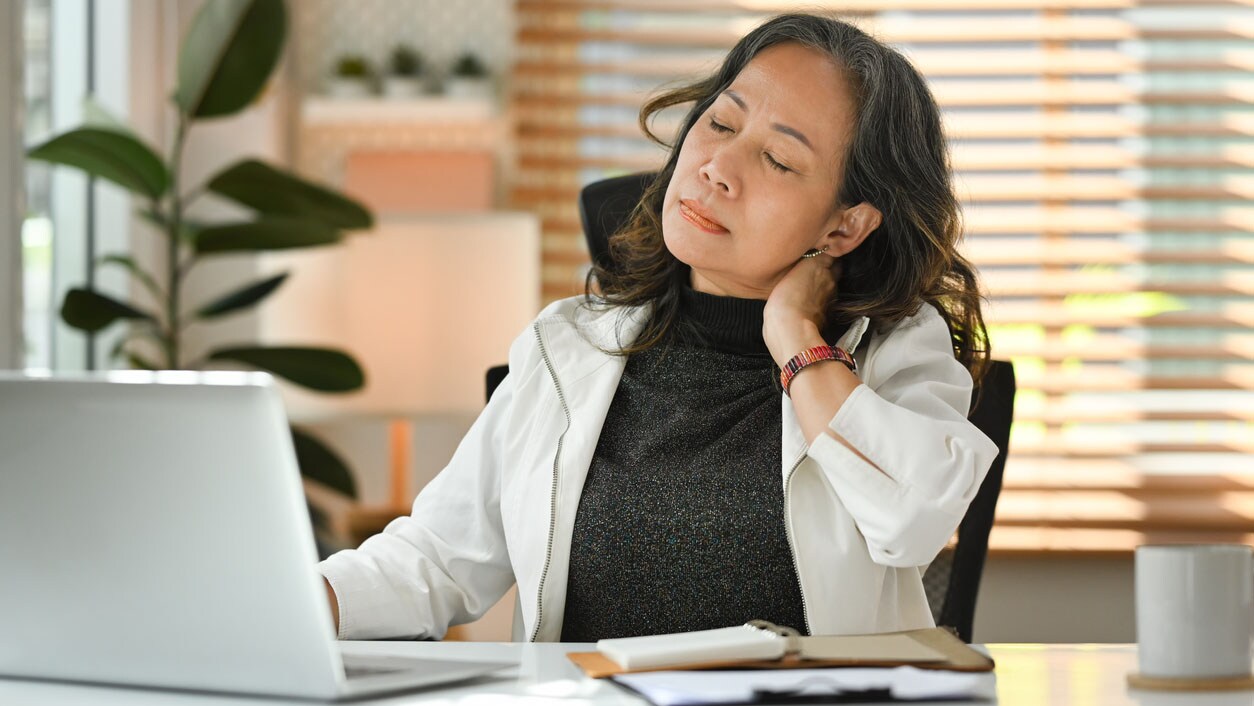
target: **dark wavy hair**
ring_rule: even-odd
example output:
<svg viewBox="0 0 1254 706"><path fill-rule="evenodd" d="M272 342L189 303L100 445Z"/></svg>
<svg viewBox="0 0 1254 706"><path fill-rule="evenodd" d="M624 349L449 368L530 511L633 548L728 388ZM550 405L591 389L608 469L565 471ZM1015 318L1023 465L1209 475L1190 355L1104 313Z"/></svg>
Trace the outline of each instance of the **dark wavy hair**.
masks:
<svg viewBox="0 0 1254 706"><path fill-rule="evenodd" d="M956 357L978 381L988 361L987 334L981 310L982 299L974 267L956 251L962 232L960 206L952 188L952 174L938 107L923 78L901 54L845 21L809 14L782 14L767 21L739 40L714 75L653 97L640 109L640 127L651 140L671 149L669 157L621 229L610 237L610 265L594 265L586 280L586 301L610 305L652 305L653 313L638 338L616 352L627 356L665 341L677 322L681 290L688 284L690 268L668 252L662 236L661 209L683 142L698 119L758 52L774 45L791 42L817 49L832 58L849 83L856 104L854 134L846 157L843 184L833 196L834 206L872 203L882 214L882 223L859 247L844 256L838 295L827 307L828 322L849 321L866 315L880 328L897 323L927 302L936 306L949 325ZM649 127L649 120L662 109L693 102L673 145L657 137Z"/></svg>

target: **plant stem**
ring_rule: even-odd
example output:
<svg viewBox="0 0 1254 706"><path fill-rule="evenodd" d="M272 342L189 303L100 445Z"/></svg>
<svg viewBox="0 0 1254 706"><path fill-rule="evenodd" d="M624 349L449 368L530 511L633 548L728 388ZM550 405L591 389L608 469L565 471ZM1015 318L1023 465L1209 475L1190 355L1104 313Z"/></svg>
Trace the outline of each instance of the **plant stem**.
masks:
<svg viewBox="0 0 1254 706"><path fill-rule="evenodd" d="M168 232L169 238L167 308L166 316L169 338L167 348L167 362L170 369L179 369L180 339L180 302L179 297L183 272L180 267L181 255L181 230L183 214L183 201L179 191L181 165L189 122L188 116L180 111L171 158L171 206Z"/></svg>
<svg viewBox="0 0 1254 706"><path fill-rule="evenodd" d="M183 199L184 206L188 207L206 193L206 185L202 185L188 192L188 193Z"/></svg>
<svg viewBox="0 0 1254 706"><path fill-rule="evenodd" d="M193 255L187 258L179 267L181 276L185 277L197 262L197 257Z"/></svg>

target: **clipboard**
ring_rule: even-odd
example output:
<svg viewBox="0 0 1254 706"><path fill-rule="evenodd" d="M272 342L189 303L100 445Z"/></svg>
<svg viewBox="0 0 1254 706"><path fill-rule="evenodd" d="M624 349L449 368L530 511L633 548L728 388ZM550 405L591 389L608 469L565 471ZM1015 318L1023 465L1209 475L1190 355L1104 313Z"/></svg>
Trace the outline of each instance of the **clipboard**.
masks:
<svg viewBox="0 0 1254 706"><path fill-rule="evenodd" d="M972 648L948 630L939 627L889 633L840 636L796 636L792 629L771 627L777 630L793 632L796 647L779 659L727 659L715 661L703 661L627 670L600 652L571 652L566 656L590 678L604 678L622 674L656 671L724 669L778 669L858 667L888 667L911 666L918 668L962 672L990 672L996 665L991 658ZM859 656L868 653L867 649L885 638L894 636L927 649L940 657L927 659L897 658L880 653L867 658ZM826 654L835 656L822 658L802 657L801 654Z"/></svg>

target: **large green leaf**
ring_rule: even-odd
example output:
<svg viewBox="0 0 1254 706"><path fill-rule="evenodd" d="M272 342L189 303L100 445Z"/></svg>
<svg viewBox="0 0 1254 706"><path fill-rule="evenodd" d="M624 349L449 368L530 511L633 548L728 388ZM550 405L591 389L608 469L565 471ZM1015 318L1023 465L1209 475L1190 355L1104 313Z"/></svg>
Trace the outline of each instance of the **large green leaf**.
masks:
<svg viewBox="0 0 1254 706"><path fill-rule="evenodd" d="M214 318L252 305L266 297L278 288L288 276L288 272L262 280L225 295L202 307L197 311L197 315L202 318Z"/></svg>
<svg viewBox="0 0 1254 706"><path fill-rule="evenodd" d="M129 305L94 291L80 288L75 288L68 291L62 305L61 312L62 320L71 327L88 332L97 332L119 319L129 319L155 321L152 315L134 308Z"/></svg>
<svg viewBox="0 0 1254 706"><path fill-rule="evenodd" d="M174 98L176 104L184 114L194 117L210 117L230 115L246 107L260 94L279 59L285 39L287 20L283 0L210 0L203 4L184 40L179 57L178 84Z"/></svg>
<svg viewBox="0 0 1254 706"><path fill-rule="evenodd" d="M119 254L111 254L100 257L97 261L97 266L110 265L119 265L128 270L134 278L138 281L156 298L161 299L164 294L154 278L146 271L130 256Z"/></svg>
<svg viewBox="0 0 1254 706"><path fill-rule="evenodd" d="M346 463L332 450L310 434L293 426L291 432L299 467L303 476L320 483L354 500L358 497L356 484Z"/></svg>
<svg viewBox="0 0 1254 706"><path fill-rule="evenodd" d="M169 187L170 177L165 165L155 153L135 137L112 128L84 127L59 135L29 150L27 154L29 158L75 167L97 177L111 181L127 189L155 199L159 198Z"/></svg>
<svg viewBox="0 0 1254 706"><path fill-rule="evenodd" d="M271 250L310 247L338 243L342 232L323 224L300 219L280 217L264 217L257 221L206 227L196 236L195 247L198 253Z"/></svg>
<svg viewBox="0 0 1254 706"><path fill-rule="evenodd" d="M297 216L343 229L362 229L372 227L373 221L371 213L359 203L336 192L304 180L288 172L280 170L257 160L245 160L231 166L210 181L207 187L212 191L268 215Z"/></svg>
<svg viewBox="0 0 1254 706"><path fill-rule="evenodd" d="M240 362L269 371L298 385L323 392L346 392L360 389L364 384L364 373L355 360L347 354L334 349L303 347L239 347L216 350L208 356L209 360L226 360Z"/></svg>

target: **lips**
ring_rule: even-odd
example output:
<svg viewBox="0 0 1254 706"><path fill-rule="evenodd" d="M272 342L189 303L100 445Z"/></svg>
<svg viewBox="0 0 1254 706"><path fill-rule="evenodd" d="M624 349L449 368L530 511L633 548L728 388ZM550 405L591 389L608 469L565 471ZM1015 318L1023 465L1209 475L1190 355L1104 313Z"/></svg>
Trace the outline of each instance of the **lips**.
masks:
<svg viewBox="0 0 1254 706"><path fill-rule="evenodd" d="M712 218L710 213L702 208L698 202L691 200L685 199L680 201L679 208L681 216L699 228L707 232L719 234L730 232L722 224Z"/></svg>

